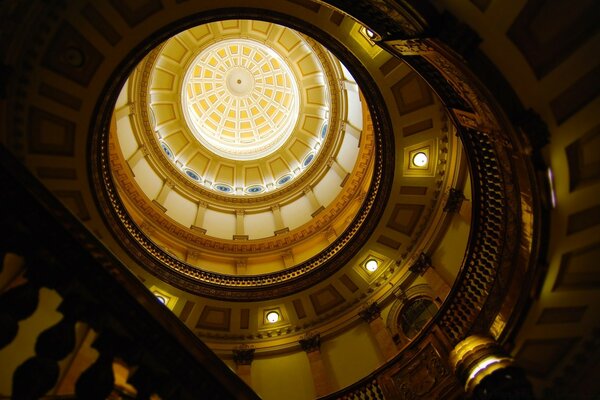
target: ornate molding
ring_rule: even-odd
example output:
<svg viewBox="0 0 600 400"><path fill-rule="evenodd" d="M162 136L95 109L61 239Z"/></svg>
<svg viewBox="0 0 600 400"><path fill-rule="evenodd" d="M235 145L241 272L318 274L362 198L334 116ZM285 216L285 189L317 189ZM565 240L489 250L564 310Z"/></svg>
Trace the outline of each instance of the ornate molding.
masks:
<svg viewBox="0 0 600 400"><path fill-rule="evenodd" d="M359 316L364 320L369 323L380 317L381 311L377 303L373 303L369 305L365 308L365 309L359 312Z"/></svg>
<svg viewBox="0 0 600 400"><path fill-rule="evenodd" d="M251 365L254 358L255 349L246 346L231 350L233 351L233 359L236 365Z"/></svg>
<svg viewBox="0 0 600 400"><path fill-rule="evenodd" d="M303 351L309 353L320 350L320 345L321 343L320 338L320 334L309 334L303 339L299 339L299 343Z"/></svg>

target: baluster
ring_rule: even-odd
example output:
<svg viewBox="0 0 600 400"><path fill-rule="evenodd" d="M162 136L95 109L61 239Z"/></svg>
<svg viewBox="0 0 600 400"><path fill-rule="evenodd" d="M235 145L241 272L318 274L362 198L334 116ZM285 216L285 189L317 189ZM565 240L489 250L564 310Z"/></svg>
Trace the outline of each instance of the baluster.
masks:
<svg viewBox="0 0 600 400"><path fill-rule="evenodd" d="M18 322L32 315L38 306L39 298L39 287L29 280L23 284L12 288L0 295L0 350L13 341L17 334L19 329Z"/></svg>
<svg viewBox="0 0 600 400"><path fill-rule="evenodd" d="M149 399L151 395L160 392L164 392L163 388L165 387L165 384L167 373L163 373L145 364L142 364L136 368L132 375L128 380L128 383L135 387L138 393L137 396L138 399Z"/></svg>
<svg viewBox="0 0 600 400"><path fill-rule="evenodd" d="M114 375L112 367L115 351L114 335L108 332L101 332L92 345L99 352L99 356L91 366L81 374L76 383L75 390L77 397L83 399L96 400L104 400L110 395L114 387Z"/></svg>
<svg viewBox="0 0 600 400"><path fill-rule="evenodd" d="M59 362L75 349L75 327L78 317L82 314L83 304L78 297L72 296L65 298L57 310L63 314L62 319L55 325L42 332L38 337L35 347L35 356L28 359L17 368L13 376L13 398L18 399L36 399L43 395L55 385L60 373Z"/></svg>

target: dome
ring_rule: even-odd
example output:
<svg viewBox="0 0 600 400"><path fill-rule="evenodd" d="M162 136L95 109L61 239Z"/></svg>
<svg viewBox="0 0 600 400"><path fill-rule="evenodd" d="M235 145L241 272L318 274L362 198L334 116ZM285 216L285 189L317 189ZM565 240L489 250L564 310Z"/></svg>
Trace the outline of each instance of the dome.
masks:
<svg viewBox="0 0 600 400"><path fill-rule="evenodd" d="M369 110L354 78L339 59L313 39L285 26L254 20L234 20L204 24L183 31L155 48L136 68L121 91L114 116L110 165L123 207L122 220L137 241L151 254L159 253L170 270L183 274L202 284L239 287L264 286L293 281L340 258L353 255L346 246L360 229L373 205L366 194L376 195L374 132ZM128 117L117 110L126 103L136 111ZM132 159L140 148L146 153L143 159Z"/></svg>

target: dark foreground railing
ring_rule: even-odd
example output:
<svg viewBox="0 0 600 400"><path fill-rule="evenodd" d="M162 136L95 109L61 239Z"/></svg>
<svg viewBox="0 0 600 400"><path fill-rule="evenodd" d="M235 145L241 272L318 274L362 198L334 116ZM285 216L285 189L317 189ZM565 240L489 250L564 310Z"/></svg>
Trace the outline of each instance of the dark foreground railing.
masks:
<svg viewBox="0 0 600 400"><path fill-rule="evenodd" d="M135 388L139 399L146 399L153 395L163 399L258 399L257 395L169 311L161 305L134 275L108 250L11 155L0 145L0 275L6 254L12 253L23 257L25 270L23 282L0 294L0 349L10 345L19 334L19 322L31 316L38 307L40 290L43 286L56 292L63 299L58 310L63 316L59 322L39 334L35 346L35 354L17 367L12 376L12 399L40 399L56 385L60 375L59 362L74 352L76 345L76 324L85 323L97 334L92 346L99 354L95 362L79 375L75 385L75 396L85 399L104 399L115 394L113 367L115 361L126 365L130 372L128 383ZM0 365L0 374L12 373Z"/></svg>

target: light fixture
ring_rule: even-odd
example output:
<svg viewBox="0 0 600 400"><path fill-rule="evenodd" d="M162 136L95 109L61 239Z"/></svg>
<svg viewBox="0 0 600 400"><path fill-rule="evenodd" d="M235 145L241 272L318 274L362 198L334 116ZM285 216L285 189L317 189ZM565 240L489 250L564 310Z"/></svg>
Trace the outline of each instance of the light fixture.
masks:
<svg viewBox="0 0 600 400"><path fill-rule="evenodd" d="M554 178L553 173L551 168L549 167L547 170L547 176L549 188L551 204L552 208L556 208L557 201L556 199L556 195L554 187Z"/></svg>
<svg viewBox="0 0 600 400"><path fill-rule="evenodd" d="M280 317L280 316L278 312L273 310L274 311L268 311L266 314L266 320L270 323L275 323L279 321Z"/></svg>
<svg viewBox="0 0 600 400"><path fill-rule="evenodd" d="M423 167L427 165L428 161L428 156L423 152L417 152L417 153L413 155L412 160L413 165L417 167Z"/></svg>
<svg viewBox="0 0 600 400"><path fill-rule="evenodd" d="M373 39L375 36L374 32L367 28L366 30L365 28L365 32L367 36L371 39Z"/></svg>
<svg viewBox="0 0 600 400"><path fill-rule="evenodd" d="M365 264L365 269L366 267L367 271L372 272L376 271L378 268L378 264L377 260L373 259L369 259Z"/></svg>
<svg viewBox="0 0 600 400"><path fill-rule="evenodd" d="M153 293L158 301L164 305L166 305L168 301L168 299L159 293Z"/></svg>

